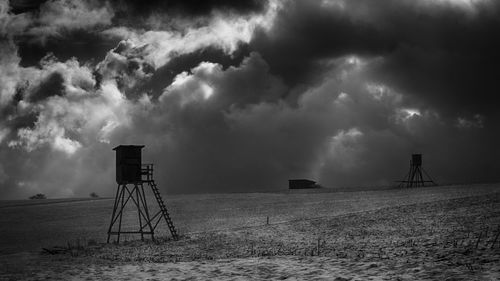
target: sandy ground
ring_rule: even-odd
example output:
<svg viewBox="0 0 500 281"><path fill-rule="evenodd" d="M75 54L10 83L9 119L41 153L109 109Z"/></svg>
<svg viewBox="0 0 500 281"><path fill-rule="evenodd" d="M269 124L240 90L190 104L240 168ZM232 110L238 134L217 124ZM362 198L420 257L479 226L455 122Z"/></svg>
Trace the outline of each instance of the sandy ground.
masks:
<svg viewBox="0 0 500 281"><path fill-rule="evenodd" d="M379 280L500 280L500 193L390 207L376 210L308 219L300 219L260 226L186 234L180 241L165 240L156 243L150 242L130 241L120 245L95 244L78 247L71 245L72 250L56 255L24 252L0 256L1 265L0 280L38 280L42 279L59 280L201 280Z"/></svg>

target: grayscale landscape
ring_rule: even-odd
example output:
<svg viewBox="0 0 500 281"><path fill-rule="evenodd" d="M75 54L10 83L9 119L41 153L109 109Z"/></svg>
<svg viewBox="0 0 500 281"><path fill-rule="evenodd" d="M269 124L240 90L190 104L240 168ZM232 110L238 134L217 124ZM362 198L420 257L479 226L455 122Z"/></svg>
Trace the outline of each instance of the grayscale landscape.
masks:
<svg viewBox="0 0 500 281"><path fill-rule="evenodd" d="M0 280L448 280L500 280L500 112L499 108L500 25L500 0L17 0L0 0Z"/></svg>

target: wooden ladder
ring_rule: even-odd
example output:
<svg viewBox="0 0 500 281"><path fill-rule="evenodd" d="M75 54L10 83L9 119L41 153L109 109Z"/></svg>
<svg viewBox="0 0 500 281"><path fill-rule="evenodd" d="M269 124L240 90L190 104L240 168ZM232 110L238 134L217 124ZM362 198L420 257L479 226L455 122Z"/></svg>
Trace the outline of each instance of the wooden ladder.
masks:
<svg viewBox="0 0 500 281"><path fill-rule="evenodd" d="M159 206L161 214L165 220L167 224L171 234L175 241L179 239L179 237L168 212L168 211L162 198L159 190L154 180L149 180L151 181L148 181L152 189ZM162 219L160 218L157 223Z"/></svg>

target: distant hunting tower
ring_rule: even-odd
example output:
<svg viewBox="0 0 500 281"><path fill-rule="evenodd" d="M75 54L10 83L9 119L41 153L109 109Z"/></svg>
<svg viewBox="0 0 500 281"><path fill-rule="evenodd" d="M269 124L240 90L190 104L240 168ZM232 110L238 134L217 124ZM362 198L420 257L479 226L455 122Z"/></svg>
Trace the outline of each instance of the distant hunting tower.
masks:
<svg viewBox="0 0 500 281"><path fill-rule="evenodd" d="M116 243L119 243L121 234L140 234L143 241L144 235L150 234L154 241L154 231L163 217L168 226L172 237L177 241L178 235L163 201L157 186L153 178L153 164L142 164L141 151L144 145L120 145L112 149L116 151L116 180L118 187L116 192L113 210L108 232L107 242L110 242L111 235L117 235ZM133 205L131 206L137 208L138 220L139 225L137 230L129 231L122 230L122 218L128 202ZM148 208L146 195L143 184L147 184L151 189L159 206L160 210L155 214L151 216Z"/></svg>
<svg viewBox="0 0 500 281"><path fill-rule="evenodd" d="M412 154L412 158L410 161L410 169L407 175L405 176L404 180L400 181L400 187L425 187L427 182L431 186L435 186L436 184L422 167L422 154ZM423 173L427 176L427 180L424 180Z"/></svg>

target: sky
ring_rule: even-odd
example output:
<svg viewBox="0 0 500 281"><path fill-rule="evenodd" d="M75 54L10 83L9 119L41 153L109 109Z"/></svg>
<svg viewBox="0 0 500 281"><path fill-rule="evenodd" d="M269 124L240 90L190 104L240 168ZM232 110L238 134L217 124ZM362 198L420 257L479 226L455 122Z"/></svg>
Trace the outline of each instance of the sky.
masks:
<svg viewBox="0 0 500 281"><path fill-rule="evenodd" d="M270 191L287 189L288 179L309 178L326 187L390 186L407 174L411 153L423 153L423 168L439 183L495 182L500 180L500 115L498 109L500 50L500 2L492 0L284 0L240 1L220 0L194 1L0 0L0 199L21 199L42 192L50 198L67 197L85 197L91 192L110 197L116 187L113 147L122 144L143 144L143 162L155 163L155 178L165 193L193 193Z"/></svg>

